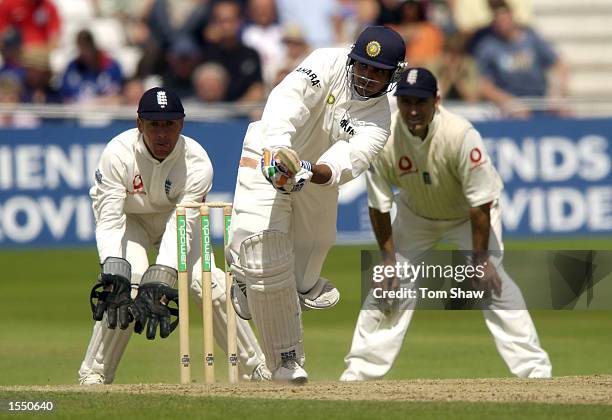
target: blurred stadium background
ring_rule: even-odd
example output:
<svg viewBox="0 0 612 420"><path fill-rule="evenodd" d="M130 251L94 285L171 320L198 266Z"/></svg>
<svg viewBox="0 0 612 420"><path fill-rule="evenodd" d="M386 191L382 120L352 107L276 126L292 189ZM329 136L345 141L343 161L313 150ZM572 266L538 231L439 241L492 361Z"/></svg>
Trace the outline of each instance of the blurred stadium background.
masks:
<svg viewBox="0 0 612 420"><path fill-rule="evenodd" d="M606 0L507 0L516 24L539 37L554 51L553 60L540 61L536 48L525 47L508 59L511 72L529 69L525 84L541 82L546 89L539 97L507 92L503 100L488 101L484 86L490 80L502 85L480 52L478 43L491 34L493 11L506 3L502 0L403 1L393 0L327 0L306 2L287 0L144 0L1 0L0 5L0 36L3 64L0 70L0 248L93 245L94 228L87 195L98 156L106 142L119 132L133 126L137 100L145 89L158 84L178 89L187 105L186 133L201 142L212 157L215 170L213 197L231 201L241 143L247 124L259 114L267 92L314 46L347 46L365 24L392 25L406 38L409 64L432 67L439 75L444 105L468 117L479 128L506 184L503 200L506 237L561 236L612 236L612 153L610 143L612 128L612 51L609 44L612 34L612 3ZM340 243L371 241L363 180L357 180L342 188L338 227Z"/></svg>
<svg viewBox="0 0 612 420"><path fill-rule="evenodd" d="M198 140L210 153L216 172L211 200L231 200L242 139L248 123L259 115L266 93L311 47L348 46L363 26L374 23L393 25L406 37L410 64L434 67L446 89L443 104L469 118L482 133L490 153L505 182L503 222L509 247L524 249L612 249L612 3L608 0L508 0L516 21L531 28L556 50L561 67L540 70L548 82L545 94L537 96L510 95L497 102L485 99L472 42L476 33L486 35L497 0L433 0L420 2L391 0L246 0L238 2L191 0L0 0L0 37L3 63L0 75L0 295L11 298L0 306L1 334L0 384L73 383L92 327L86 297L97 273L93 218L87 193L101 149L114 135L134 126L137 99L146 88L161 84L178 89L186 102L186 134ZM358 309L358 248L347 244L372 244L364 182L356 180L342 188L338 218L339 245L331 253L324 272L338 284L344 297L335 315L316 312L305 317L309 364L314 379L334 379L340 374ZM390 377L475 377L508 375L477 313L442 313L427 311L419 315L409 335L412 344ZM610 373L609 312L562 313L558 311L534 314L545 347L550 350L557 375ZM145 339L133 339L117 377L120 382L172 382L178 378L178 369L150 369L153 363L174 367L176 343L170 339L153 352ZM472 365L457 363L475 357L480 361ZM223 227L213 226L218 238Z"/></svg>

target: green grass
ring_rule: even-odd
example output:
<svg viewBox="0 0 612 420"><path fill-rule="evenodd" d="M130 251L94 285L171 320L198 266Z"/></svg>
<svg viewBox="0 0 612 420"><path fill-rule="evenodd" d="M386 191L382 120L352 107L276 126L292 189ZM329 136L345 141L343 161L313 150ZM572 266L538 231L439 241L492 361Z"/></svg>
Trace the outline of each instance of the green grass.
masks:
<svg viewBox="0 0 612 420"><path fill-rule="evenodd" d="M404 419L408 418L431 419L449 418L462 419L485 418L512 419L529 417L547 419L557 419L561 417L567 419L607 419L612 415L612 406L566 405L555 405L528 403L521 403L417 402L324 401L284 400L280 403L276 400L240 399L201 397L185 397L173 395L154 396L110 394L39 393L0 393L0 400L54 401L55 405L53 416L68 419L101 419L118 418L141 419L147 420L160 417L170 419L200 418L213 419L272 419L311 418L334 419L344 418L357 419ZM5 418L14 418L15 414L4 414ZM4 415L0 411L0 419Z"/></svg>
<svg viewBox="0 0 612 420"><path fill-rule="evenodd" d="M2 270L0 316L0 385L76 384L78 368L87 346L93 324L88 301L89 291L98 273L97 256L94 249L2 251L0 257ZM268 417L272 411L281 414L325 412L326 407L334 406L326 418L348 416L358 418L418 415L428 418L444 417L449 412L458 417L528 415L538 417L600 417L610 417L609 408L594 406L567 406L553 408L544 404L407 403L285 401L241 400L234 405L220 398L188 398L164 396L161 402L156 397L111 395L95 396L57 395L61 403L57 410L67 417L81 417L86 413L105 413L104 407L128 397L124 417L139 418L168 406L168 412L183 417L193 415L196 409L207 413L207 418L234 417L234 410L249 414L249 418ZM510 375L497 352L479 311L440 311L422 310L415 314L402 351L387 379L505 377ZM307 368L312 380L336 380L344 368L343 358L348 352L360 302L359 251L363 247L334 247L327 260L323 275L333 280L343 294L340 304L332 310L304 313ZM550 355L555 375L612 374L610 359L612 352L612 311L536 311L532 314L543 345ZM147 341L143 336L134 335L118 369L116 383L178 383L178 334L174 333L166 340ZM557 240L508 242L507 249L612 249L612 239L558 241ZM192 373L195 380L201 381L201 318L195 306L191 304L191 350L195 360ZM225 375L225 366L218 366L217 375L222 380Z"/></svg>

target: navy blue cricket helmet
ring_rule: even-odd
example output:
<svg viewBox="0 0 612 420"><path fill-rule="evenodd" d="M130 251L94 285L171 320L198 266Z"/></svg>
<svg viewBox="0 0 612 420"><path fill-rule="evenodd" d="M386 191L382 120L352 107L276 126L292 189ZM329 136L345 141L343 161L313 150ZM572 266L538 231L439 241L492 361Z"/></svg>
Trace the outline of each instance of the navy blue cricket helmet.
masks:
<svg viewBox="0 0 612 420"><path fill-rule="evenodd" d="M349 78L349 83L353 85L355 76L352 67L355 62L363 63L377 68L393 71L389 80L387 88L378 93L376 96L382 96L393 89L398 79L399 75L405 66L404 60L405 56L405 44L403 38L393 29L382 26L369 26L362 31L353 45L348 55L347 69Z"/></svg>

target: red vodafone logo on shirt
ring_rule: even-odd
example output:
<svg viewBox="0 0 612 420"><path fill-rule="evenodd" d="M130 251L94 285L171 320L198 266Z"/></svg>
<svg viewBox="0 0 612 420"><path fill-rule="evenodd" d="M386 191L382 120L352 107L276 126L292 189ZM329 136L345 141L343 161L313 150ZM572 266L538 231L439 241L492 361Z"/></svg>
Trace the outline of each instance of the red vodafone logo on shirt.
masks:
<svg viewBox="0 0 612 420"><path fill-rule="evenodd" d="M473 163L479 163L482 158L482 153L478 147L474 147L470 152L470 159L472 162Z"/></svg>
<svg viewBox="0 0 612 420"><path fill-rule="evenodd" d="M133 191L128 191L128 194L141 194L146 195L146 193L144 190L144 184L142 178L140 174L136 174L133 180Z"/></svg>
<svg viewBox="0 0 612 420"><path fill-rule="evenodd" d="M400 176L405 174L418 172L417 171L417 169L408 155L404 155L399 158L398 165L400 172Z"/></svg>
<svg viewBox="0 0 612 420"><path fill-rule="evenodd" d="M486 161L483 157L482 151L477 147L473 147L475 148L472 148L469 154L470 161L472 162L472 167L470 171L480 166L486 162Z"/></svg>

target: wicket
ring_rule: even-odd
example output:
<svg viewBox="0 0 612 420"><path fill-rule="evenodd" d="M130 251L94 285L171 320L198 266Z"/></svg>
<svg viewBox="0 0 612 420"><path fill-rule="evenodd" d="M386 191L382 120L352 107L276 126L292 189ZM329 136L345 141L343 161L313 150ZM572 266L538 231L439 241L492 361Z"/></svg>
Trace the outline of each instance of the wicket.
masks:
<svg viewBox="0 0 612 420"><path fill-rule="evenodd" d="M176 207L178 271L179 309L179 340L180 362L180 378L181 384L190 383L191 379L190 352L189 347L189 278L187 256L187 231L186 208L199 209L200 215L202 275L203 348L204 354L204 378L206 383L215 383L212 298L212 278L211 274L212 262L212 244L210 234L210 208L223 208L224 222L224 250L228 245L232 208L232 203L220 202L208 203L180 203ZM225 275L227 328L228 378L230 383L238 383L238 366L237 349L236 316L231 300L231 288L232 280L229 266L225 260Z"/></svg>

